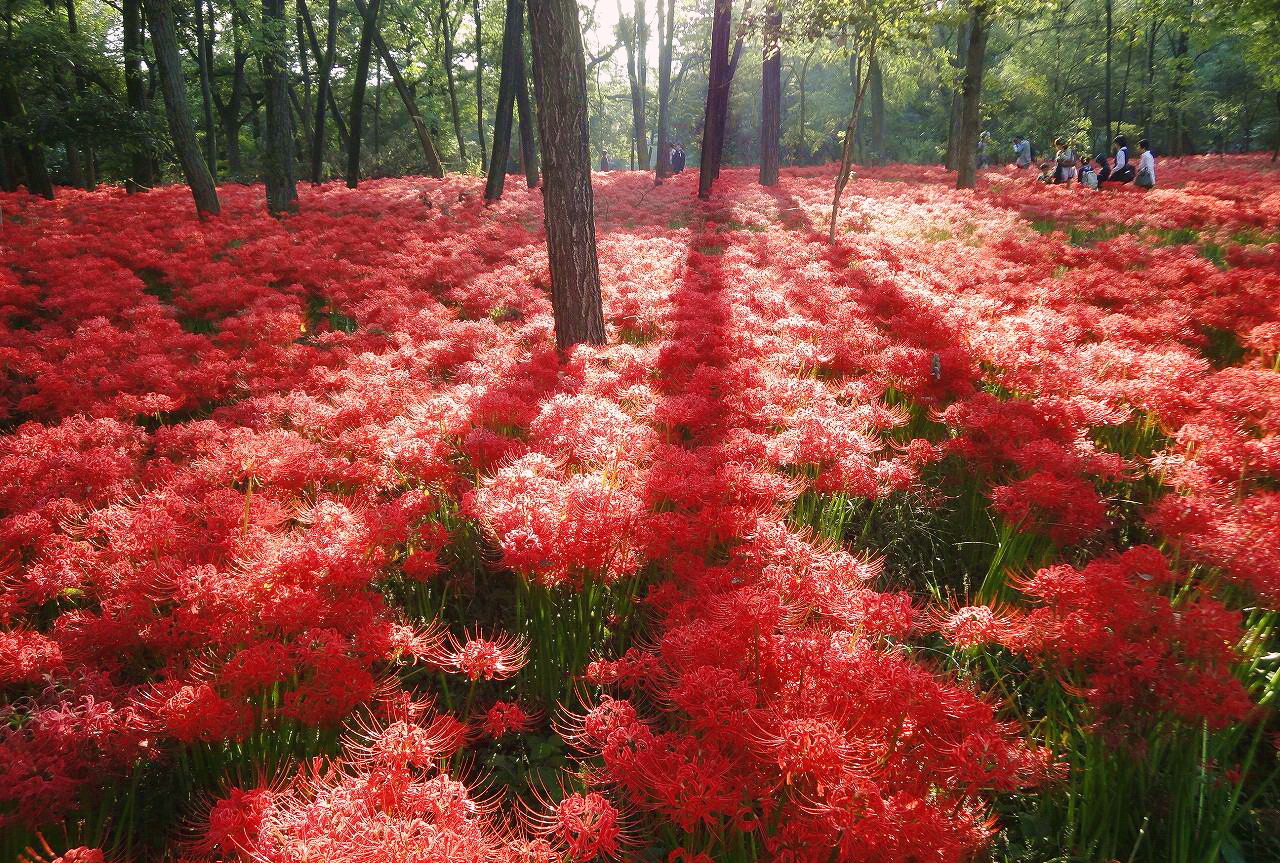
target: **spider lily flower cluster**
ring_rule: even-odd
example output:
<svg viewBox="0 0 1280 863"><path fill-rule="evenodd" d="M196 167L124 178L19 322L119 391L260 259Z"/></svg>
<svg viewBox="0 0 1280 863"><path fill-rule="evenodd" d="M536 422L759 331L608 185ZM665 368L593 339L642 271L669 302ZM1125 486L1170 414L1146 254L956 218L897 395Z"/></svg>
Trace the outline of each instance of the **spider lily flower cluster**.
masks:
<svg viewBox="0 0 1280 863"><path fill-rule="evenodd" d="M68 192L55 203L0 194L7 238L0 254L0 818L13 858L222 861L594 861L661 854L674 861L968 861L993 841L1013 800L1092 853L1128 857L1157 806L1139 764L1171 765L1168 741L1194 740L1183 776L1200 801L1179 825L1194 842L1152 830L1132 859L1209 860L1276 771L1276 610L1280 603L1280 447L1280 178L1246 159L1167 161L1170 184L1148 194L1083 195L990 170L974 192L953 191L940 171L871 168L849 186L835 246L824 243L831 168L791 169L773 191L729 168L710 202L696 203L688 176L658 186L625 171L596 178L608 346L555 354L538 196L516 188L486 208L467 177L306 188L301 215L279 221L260 213L260 190L225 188L223 216L197 223L181 190ZM1107 816L1081 776L1095 770L1133 786L1134 822Z"/></svg>

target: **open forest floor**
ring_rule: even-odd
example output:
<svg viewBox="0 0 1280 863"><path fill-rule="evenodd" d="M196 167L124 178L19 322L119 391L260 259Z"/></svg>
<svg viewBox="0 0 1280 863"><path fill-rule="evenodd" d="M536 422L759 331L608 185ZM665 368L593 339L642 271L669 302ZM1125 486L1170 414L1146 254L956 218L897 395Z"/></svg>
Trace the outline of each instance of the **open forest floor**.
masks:
<svg viewBox="0 0 1280 863"><path fill-rule="evenodd" d="M479 178L409 179L301 188L301 215L278 222L265 215L261 187L223 187L223 216L198 223L187 190L62 192L57 202L0 194L0 860L27 855L144 860L364 863L575 863L614 858L681 863L921 863L984 860L1228 863L1280 860L1280 718L1280 171L1263 157L1162 160L1157 191L1050 188L1006 169L985 173L977 193L957 192L939 169L899 165L861 171L846 193L836 246L825 244L833 168L791 169L769 190L747 169L726 169L710 202L698 203L692 172L656 188L647 174L595 175L607 347L554 354L539 196L511 177L504 201L486 208Z"/></svg>

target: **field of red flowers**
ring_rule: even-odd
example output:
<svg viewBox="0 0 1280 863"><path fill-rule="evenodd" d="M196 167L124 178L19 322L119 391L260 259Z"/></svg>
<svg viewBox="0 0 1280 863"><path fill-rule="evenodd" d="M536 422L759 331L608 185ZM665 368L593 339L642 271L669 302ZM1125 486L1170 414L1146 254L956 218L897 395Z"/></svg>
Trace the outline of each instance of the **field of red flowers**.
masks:
<svg viewBox="0 0 1280 863"><path fill-rule="evenodd" d="M303 189L300 216L271 220L255 187L223 188L223 216L196 222L186 190L63 192L57 202L0 194L0 855L4 860L373 863L579 863L620 858L673 863L919 863L987 859L1230 862L1279 856L1280 645L1280 171L1260 157L1165 160L1160 190L1092 193L993 170L974 192L955 192L942 170L895 165L864 171L849 187L836 245L825 244L832 168L793 169L768 190L747 170L726 170L710 203L698 203L691 174L655 188L647 174L595 176L608 347L554 353L539 194L518 189L486 208L477 178L387 180Z"/></svg>

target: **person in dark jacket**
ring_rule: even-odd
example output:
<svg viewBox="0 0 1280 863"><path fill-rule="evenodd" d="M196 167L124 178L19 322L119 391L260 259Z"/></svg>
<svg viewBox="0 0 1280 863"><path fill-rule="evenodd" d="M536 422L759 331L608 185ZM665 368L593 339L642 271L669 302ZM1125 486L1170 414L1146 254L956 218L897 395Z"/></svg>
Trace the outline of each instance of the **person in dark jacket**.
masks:
<svg viewBox="0 0 1280 863"><path fill-rule="evenodd" d="M1115 161L1108 180L1110 182L1126 183L1133 180L1135 173L1134 167L1130 162L1127 141L1124 135L1117 135L1114 140Z"/></svg>

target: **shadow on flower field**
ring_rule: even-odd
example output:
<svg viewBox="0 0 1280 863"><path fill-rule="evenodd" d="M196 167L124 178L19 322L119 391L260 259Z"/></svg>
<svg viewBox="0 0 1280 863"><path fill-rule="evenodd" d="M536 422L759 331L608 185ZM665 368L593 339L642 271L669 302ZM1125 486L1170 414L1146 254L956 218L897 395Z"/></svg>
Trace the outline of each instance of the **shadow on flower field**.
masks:
<svg viewBox="0 0 1280 863"><path fill-rule="evenodd" d="M977 191L956 192L940 168L868 168L848 188L835 246L825 244L833 168L791 169L769 190L747 169L726 169L710 202L697 202L691 174L654 186L646 174L595 175L607 347L555 354L539 193L518 188L486 208L478 178L408 179L300 188L301 214L277 222L262 213L259 187L224 187L222 217L196 222L186 190L64 192L56 202L5 194L0 252L0 710L0 857L91 861L685 861L1227 861L1277 856L1280 653L1280 173L1262 158L1165 160L1158 191L1049 188L1005 169L986 172Z"/></svg>

